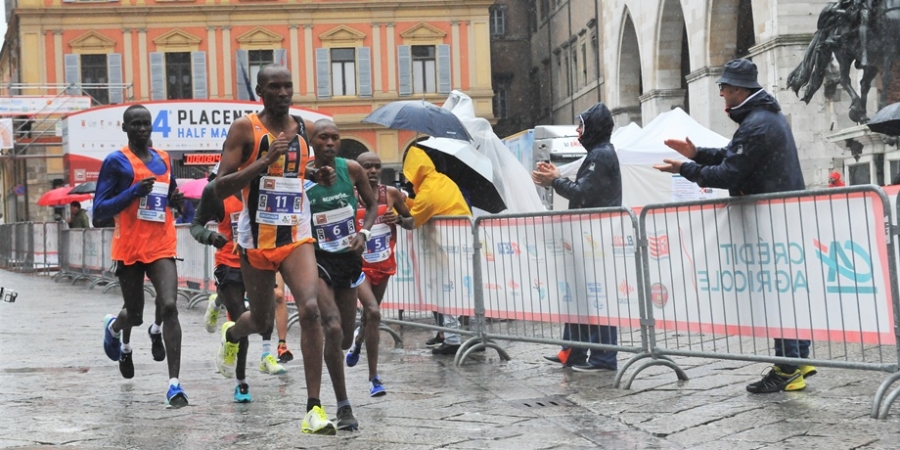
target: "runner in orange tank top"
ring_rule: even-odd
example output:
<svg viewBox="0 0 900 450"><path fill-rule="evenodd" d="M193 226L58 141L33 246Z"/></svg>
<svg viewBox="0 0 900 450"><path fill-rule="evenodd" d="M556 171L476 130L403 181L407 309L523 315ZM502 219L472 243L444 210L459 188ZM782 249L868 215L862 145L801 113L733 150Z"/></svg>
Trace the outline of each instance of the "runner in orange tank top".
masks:
<svg viewBox="0 0 900 450"><path fill-rule="evenodd" d="M357 364L363 340L366 344L370 397L386 395L386 391L377 373L378 349L380 338L379 330L381 321L379 306L383 298L390 278L396 271L396 262L394 251L397 235L396 224L411 231L414 227L414 221L405 203L404 195L396 188L380 184L382 165L379 156L371 151L357 156L357 161L365 171L370 184L378 199L379 206L376 224L372 229L372 237L367 241L363 261L364 281L358 287L358 298L364 309L360 326L354 334L354 341L346 356L346 363L350 368ZM358 208L364 208L364 204L360 200ZM361 220L360 213L356 217Z"/></svg>
<svg viewBox="0 0 900 450"><path fill-rule="evenodd" d="M144 306L144 277L149 278L156 292L156 321L149 328L153 359L160 362L168 356L169 387L166 397L166 406L176 408L188 405L188 399L178 380L180 369L181 330L176 307L177 284L175 227L171 208L181 208L183 197L177 190L171 174L169 156L163 151L150 148L149 143L152 127L151 113L143 105L132 105L124 111L122 128L128 136L128 145L106 157L99 174L94 204L94 215L99 221L115 217L115 229L111 253L124 300L124 307L116 316L108 315L104 321L104 346L107 356L118 361L121 374L127 379L135 376L130 340L132 327L141 325Z"/></svg>
<svg viewBox="0 0 900 450"><path fill-rule="evenodd" d="M226 140L215 189L218 197L224 199L243 190L244 207L238 228L243 280L251 309L222 327L221 344L216 357L216 364L220 373L229 377L233 374L240 340L249 335L266 330L273 321L275 302L274 298L275 272L280 272L294 296L301 324L301 349L308 397L305 416L301 424L301 432L312 434L336 434L336 428L321 406L320 395L324 340L317 299L318 274L312 242L308 232L308 202L301 188L304 175L326 184L333 182L334 173L327 170L307 171L303 160L308 151L305 121L289 115L293 88L290 72L280 64L262 67L257 77L256 94L262 99L263 109L259 114L239 118L230 127ZM301 226L307 226L307 233L302 232Z"/></svg>

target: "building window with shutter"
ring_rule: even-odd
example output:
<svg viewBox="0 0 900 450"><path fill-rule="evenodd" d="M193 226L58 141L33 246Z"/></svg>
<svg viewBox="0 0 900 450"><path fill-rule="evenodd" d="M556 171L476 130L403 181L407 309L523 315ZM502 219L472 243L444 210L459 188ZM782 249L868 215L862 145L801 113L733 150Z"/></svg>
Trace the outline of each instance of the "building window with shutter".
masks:
<svg viewBox="0 0 900 450"><path fill-rule="evenodd" d="M493 5L490 10L490 32L492 37L501 37L506 35L506 10L504 5Z"/></svg>
<svg viewBox="0 0 900 450"><path fill-rule="evenodd" d="M436 78L436 67L435 46L412 46L411 51L412 58L413 94L437 93Z"/></svg>
<svg viewBox="0 0 900 450"><path fill-rule="evenodd" d="M166 91L166 98L170 100L179 99L193 99L193 91L191 57L191 52L166 52L165 57Z"/></svg>
<svg viewBox="0 0 900 450"><path fill-rule="evenodd" d="M505 119L508 117L507 106L507 89L503 86L497 86L494 88L493 109L493 113L495 118L500 119Z"/></svg>
<svg viewBox="0 0 900 450"><path fill-rule="evenodd" d="M262 68L275 62L274 54L274 50L248 50L249 77L251 85L255 87L258 74Z"/></svg>
<svg viewBox="0 0 900 450"><path fill-rule="evenodd" d="M356 65L356 49L352 48L334 48L330 50L332 90L332 96L357 96Z"/></svg>
<svg viewBox="0 0 900 450"><path fill-rule="evenodd" d="M107 54L80 55L80 78L84 93L92 97L95 103L99 105L105 105L109 103L109 89L105 85L109 83L108 73Z"/></svg>

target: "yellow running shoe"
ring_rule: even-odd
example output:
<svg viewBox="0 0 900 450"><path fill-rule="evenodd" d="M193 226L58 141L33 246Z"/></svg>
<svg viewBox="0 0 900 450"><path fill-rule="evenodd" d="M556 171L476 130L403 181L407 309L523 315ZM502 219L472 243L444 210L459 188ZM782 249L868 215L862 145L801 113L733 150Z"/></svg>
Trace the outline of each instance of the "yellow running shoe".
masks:
<svg viewBox="0 0 900 450"><path fill-rule="evenodd" d="M817 371L815 367L811 365L802 365L798 367L804 379L807 379L817 374Z"/></svg>
<svg viewBox="0 0 900 450"><path fill-rule="evenodd" d="M216 365L218 372L227 378L235 378L236 361L239 348L239 343L232 343L227 341L226 336L228 330L236 324L230 321L223 324L221 331L221 338L220 345L216 357Z"/></svg>
<svg viewBox="0 0 900 450"><path fill-rule="evenodd" d="M301 432L305 434L336 435L336 426L328 419L327 415L321 406L315 406L307 413L302 422L301 427Z"/></svg>
<svg viewBox="0 0 900 450"><path fill-rule="evenodd" d="M278 363L278 362L272 354L268 352L263 354L260 362L259 369L261 372L266 373L272 375L277 375L284 374L286 371L284 367Z"/></svg>

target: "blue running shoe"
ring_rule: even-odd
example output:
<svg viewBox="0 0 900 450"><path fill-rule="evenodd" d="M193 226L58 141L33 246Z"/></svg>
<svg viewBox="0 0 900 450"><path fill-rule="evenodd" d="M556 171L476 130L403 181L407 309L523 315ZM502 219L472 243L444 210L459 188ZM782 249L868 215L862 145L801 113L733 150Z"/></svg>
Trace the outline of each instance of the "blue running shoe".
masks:
<svg viewBox="0 0 900 450"><path fill-rule="evenodd" d="M351 348L346 355L346 365L349 367L354 367L358 362L360 358L360 352L355 348Z"/></svg>
<svg viewBox="0 0 900 450"><path fill-rule="evenodd" d="M116 319L116 316L109 314L104 317L104 339L103 344L106 355L113 361L119 362L121 355L121 343L120 338L115 336L110 332L109 327L110 323Z"/></svg>
<svg viewBox="0 0 900 450"><path fill-rule="evenodd" d="M386 395L386 390L383 385L379 377L377 375L369 382L370 390L370 397L378 397Z"/></svg>
<svg viewBox="0 0 900 450"><path fill-rule="evenodd" d="M186 394L180 385L181 384L175 385L170 385L166 395L166 408L180 408L188 405L188 398Z"/></svg>
<svg viewBox="0 0 900 450"><path fill-rule="evenodd" d="M235 403L249 403L253 400L249 392L249 384L243 383L235 387L234 398Z"/></svg>

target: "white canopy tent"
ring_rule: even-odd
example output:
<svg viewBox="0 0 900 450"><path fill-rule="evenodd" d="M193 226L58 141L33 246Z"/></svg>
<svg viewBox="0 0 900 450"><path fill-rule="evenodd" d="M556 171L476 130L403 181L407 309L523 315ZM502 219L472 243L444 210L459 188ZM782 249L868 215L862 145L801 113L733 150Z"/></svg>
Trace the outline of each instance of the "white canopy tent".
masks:
<svg viewBox="0 0 900 450"><path fill-rule="evenodd" d="M618 129L614 132L611 140L617 151L622 175L623 191L623 202L626 206L639 207L653 203L661 203L728 196L727 191L716 189L702 189L678 175L661 172L653 168L652 165L662 163L664 159L686 160L687 159L664 144L665 139L683 139L688 136L697 147L722 147L729 143L728 139L704 127L679 108L667 112L659 115L642 129L633 123ZM563 175L573 177L582 161L580 160L559 168ZM554 209L560 209L567 202L557 196L554 200Z"/></svg>

